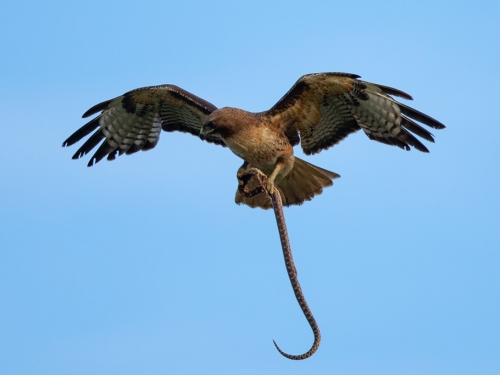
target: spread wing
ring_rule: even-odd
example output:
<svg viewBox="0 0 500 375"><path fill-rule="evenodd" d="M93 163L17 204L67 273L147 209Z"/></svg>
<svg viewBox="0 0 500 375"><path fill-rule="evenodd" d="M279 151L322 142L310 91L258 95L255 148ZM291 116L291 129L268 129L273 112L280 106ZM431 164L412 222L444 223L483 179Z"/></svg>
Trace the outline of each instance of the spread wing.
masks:
<svg viewBox="0 0 500 375"><path fill-rule="evenodd" d="M91 133L94 132L78 150L72 158L77 159L87 154L100 143L100 145L90 160L87 166L92 166L105 157L109 160L114 160L116 155L131 154L141 150L145 151L155 147L159 139L161 130L186 132L198 136L206 117L218 107L174 85L161 85L136 89L116 98L97 104L84 113L84 119L102 110L100 114L74 133L62 145L69 146L79 141ZM216 135L208 135L205 141L225 146L221 138Z"/></svg>
<svg viewBox="0 0 500 375"><path fill-rule="evenodd" d="M446 128L443 124L424 114L394 100L391 96L397 96L411 100L411 96L397 89L358 80L359 76L345 73L319 73L302 76L283 98L267 112L272 122L280 126L294 146L300 142L305 154L315 154L336 144L352 133L362 129L370 139L409 150L411 146L423 152L429 151L413 134L417 135L430 142L434 142L433 136L428 130L417 124L414 120L436 129Z"/></svg>

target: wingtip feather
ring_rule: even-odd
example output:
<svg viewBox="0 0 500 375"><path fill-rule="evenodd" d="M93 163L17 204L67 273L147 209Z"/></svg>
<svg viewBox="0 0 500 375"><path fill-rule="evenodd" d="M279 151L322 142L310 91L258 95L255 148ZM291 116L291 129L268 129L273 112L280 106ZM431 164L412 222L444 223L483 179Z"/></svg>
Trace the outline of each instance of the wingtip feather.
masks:
<svg viewBox="0 0 500 375"><path fill-rule="evenodd" d="M413 97L405 92L401 90L397 89L391 87L378 84L374 84L379 88L385 93L389 95L400 97L409 100L413 100Z"/></svg>
<svg viewBox="0 0 500 375"><path fill-rule="evenodd" d="M103 111L109 104L112 100L112 99L97 104L92 107L85 112L82 116L82 118L85 118L90 116L100 111Z"/></svg>

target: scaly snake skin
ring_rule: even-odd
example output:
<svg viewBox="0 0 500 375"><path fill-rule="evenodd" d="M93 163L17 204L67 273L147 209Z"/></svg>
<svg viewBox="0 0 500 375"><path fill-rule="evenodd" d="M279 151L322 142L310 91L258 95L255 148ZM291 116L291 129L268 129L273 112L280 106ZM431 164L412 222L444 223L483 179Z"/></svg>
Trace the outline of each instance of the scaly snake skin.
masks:
<svg viewBox="0 0 500 375"><path fill-rule="evenodd" d="M320 329L307 303L302 291L298 278L296 268L294 264L291 247L289 241L283 209L281 196L277 188L271 195L272 202L278 228L284 258L287 271L296 299L310 326L314 335L314 341L310 349L305 353L298 355L291 355L286 353L281 350L273 339L273 343L280 354L289 359L296 360L302 360L311 357L319 347L321 339ZM251 197L261 193L267 193L265 187L267 178L261 171L251 168L245 176L238 176L240 193L245 196ZM262 185L250 191L245 187L249 180L248 175L256 175Z"/></svg>

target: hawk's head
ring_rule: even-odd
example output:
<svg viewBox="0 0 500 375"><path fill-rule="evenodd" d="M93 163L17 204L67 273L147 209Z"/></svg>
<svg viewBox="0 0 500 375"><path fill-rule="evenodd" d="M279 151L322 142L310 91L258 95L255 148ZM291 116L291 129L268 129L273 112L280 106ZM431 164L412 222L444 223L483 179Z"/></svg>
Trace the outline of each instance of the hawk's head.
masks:
<svg viewBox="0 0 500 375"><path fill-rule="evenodd" d="M222 139L226 139L230 137L249 121L252 117L250 113L236 108L225 107L214 111L207 117L205 122L200 130L200 137L203 141L207 135L219 135Z"/></svg>

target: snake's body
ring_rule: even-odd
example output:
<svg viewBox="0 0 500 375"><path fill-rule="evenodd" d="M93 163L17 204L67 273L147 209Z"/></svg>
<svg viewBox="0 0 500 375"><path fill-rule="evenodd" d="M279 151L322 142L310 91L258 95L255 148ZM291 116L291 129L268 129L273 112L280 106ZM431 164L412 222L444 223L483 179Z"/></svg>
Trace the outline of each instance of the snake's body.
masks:
<svg viewBox="0 0 500 375"><path fill-rule="evenodd" d="M291 285L298 303L308 322L314 334L314 341L310 349L306 353L299 355L291 355L284 352L280 349L274 340L272 340L277 350L285 357L294 360L300 360L308 358L314 354L320 345L321 336L319 327L308 305L301 288L294 263L286 226L281 197L278 190L276 188L271 196L279 233L286 267Z"/></svg>
<svg viewBox="0 0 500 375"><path fill-rule="evenodd" d="M294 263L285 220L281 196L278 189L274 189L271 198L278 228L284 258L287 271L296 299L310 326L314 335L314 341L310 349L305 353L298 355L291 355L286 353L281 350L273 339L273 343L280 354L289 359L296 360L302 360L311 357L319 347L321 339L320 329L307 303L301 288ZM266 176L258 170L252 169L245 176L238 175L240 193L245 196L250 197L267 192L265 189ZM246 186L249 179L249 175L257 175L260 181L262 186L259 186L251 191L248 190Z"/></svg>

